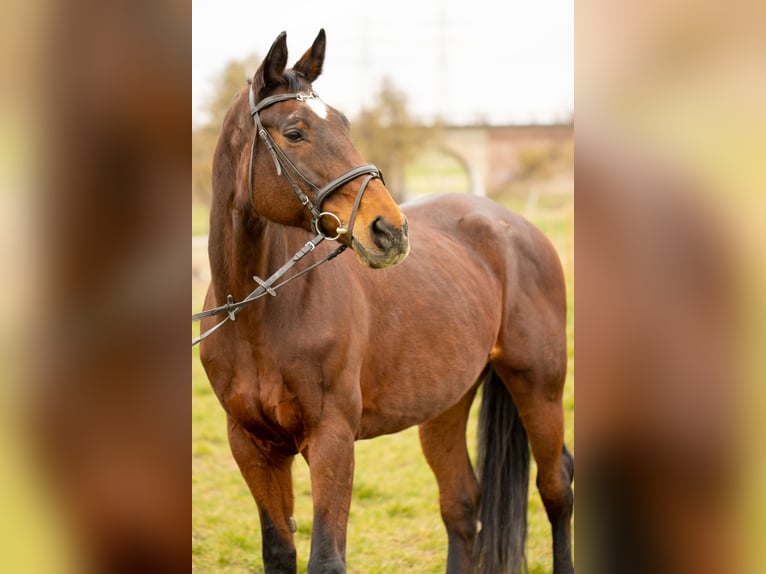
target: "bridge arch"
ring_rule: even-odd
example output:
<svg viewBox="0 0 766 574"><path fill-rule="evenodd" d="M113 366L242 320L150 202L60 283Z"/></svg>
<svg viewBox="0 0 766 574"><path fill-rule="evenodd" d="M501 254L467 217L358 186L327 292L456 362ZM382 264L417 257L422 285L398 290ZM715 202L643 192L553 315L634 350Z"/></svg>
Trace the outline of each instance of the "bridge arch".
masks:
<svg viewBox="0 0 766 574"><path fill-rule="evenodd" d="M406 167L404 177L404 199L411 199L427 195L450 192L456 192L467 193L471 192L471 185L470 168L463 157L436 143L423 148L411 162Z"/></svg>
<svg viewBox="0 0 766 574"><path fill-rule="evenodd" d="M468 183L459 189L452 188L447 191L463 191L478 195L491 195L516 177L523 168L523 157L526 151L552 149L571 141L573 137L573 124L495 126L480 125L476 126L448 126L439 128L439 135L433 143L425 148L410 170L410 177L405 176L406 196L411 197L426 194L416 182L417 176L413 176L434 163L444 169L444 162L434 161L434 155L451 158L452 166L446 169L454 174L455 164L465 175ZM434 177L437 183L432 183L432 193L439 191L438 177Z"/></svg>
<svg viewBox="0 0 766 574"><path fill-rule="evenodd" d="M445 152L458 159L465 168L470 178L470 193L475 195L486 196L487 192L489 164L489 148L487 127L470 127L448 128L444 129L438 145Z"/></svg>

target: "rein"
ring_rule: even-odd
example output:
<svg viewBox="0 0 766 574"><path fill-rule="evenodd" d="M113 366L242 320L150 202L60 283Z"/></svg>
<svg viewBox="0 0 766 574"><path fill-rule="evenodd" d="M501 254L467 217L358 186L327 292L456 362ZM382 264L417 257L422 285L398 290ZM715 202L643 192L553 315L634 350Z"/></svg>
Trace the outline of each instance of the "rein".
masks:
<svg viewBox="0 0 766 574"><path fill-rule="evenodd" d="M226 304L192 315L192 323L204 318L226 313L226 317L218 323L192 340L192 347L210 335L223 325L228 320L234 321L237 314L249 303L266 295L276 296L276 290L325 262L334 258L346 249L346 245L341 245L317 262L277 284L275 283L284 275L301 259L316 248L319 244L328 237L320 233L307 243L289 260L265 281L257 276L252 277L259 286L240 302L234 302L232 295L228 295Z"/></svg>
<svg viewBox="0 0 766 574"><path fill-rule="evenodd" d="M252 84L249 91L250 113L255 125L255 132L251 146L248 175L249 200L254 204L253 167L257 141L259 136L271 156L278 175L284 175L290 184L302 205L308 209L312 216L311 226L317 236L310 240L289 260L266 280L256 276L252 277L259 286L242 300L235 303L232 294L228 294L226 304L194 314L192 318L192 322L216 315L227 314L224 319L191 341L194 346L209 336L229 320L234 321L238 313L249 303L266 295L276 296L276 290L293 280L324 263L336 257L346 249L347 245L341 245L320 260L303 270L277 283L294 265L326 239L337 240L343 235L348 234L353 237L352 231L358 209L363 195L370 181L375 178L382 178L380 171L372 164L362 164L342 174L320 188L304 176L279 146L262 124L259 113L263 109L279 102L291 100L304 101L318 97L313 92L280 94L267 97L256 105ZM347 226L344 226L339 216L334 213L321 210L322 204L330 194L349 182L363 175L366 176L363 180L354 202ZM320 220L327 216L333 218L338 223L335 236L329 238L323 231ZM295 180L294 174L316 194L313 203Z"/></svg>

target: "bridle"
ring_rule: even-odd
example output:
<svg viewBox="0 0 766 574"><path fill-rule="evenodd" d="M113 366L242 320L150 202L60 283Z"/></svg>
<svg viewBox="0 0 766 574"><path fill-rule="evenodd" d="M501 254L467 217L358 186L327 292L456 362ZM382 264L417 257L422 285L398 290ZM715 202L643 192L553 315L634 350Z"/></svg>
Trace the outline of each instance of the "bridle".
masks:
<svg viewBox="0 0 766 574"><path fill-rule="evenodd" d="M362 164L347 171L320 188L305 176L278 145L261 122L260 113L263 109L280 102L291 100L304 101L319 97L312 92L305 93L301 92L268 96L256 104L252 83L249 90L250 113L255 125L255 131L251 146L248 173L248 189L250 201L254 206L253 166L257 142L260 137L271 156L278 176L284 175L303 206L307 208L312 216L311 228L317 235L305 244L292 258L266 280L256 276L252 277L259 286L240 302L234 302L232 295L228 295L226 304L194 314L192 318L193 323L203 318L221 314L227 315L224 319L191 341L193 346L209 336L229 320L233 321L241 309L251 302L268 294L275 297L277 289L325 262L334 258L346 249L346 245L340 245L322 259L303 270L278 283L279 279L302 258L313 250L325 239L338 240L343 234L353 238L353 226L364 193L370 181L375 178L383 178L377 167L372 164ZM334 213L322 210L322 205L329 195L360 176L365 176L355 199L347 226L344 226L339 216ZM329 217L338 222L335 235L330 237L325 234L321 224L323 217ZM297 177L315 193L313 203L295 179Z"/></svg>
<svg viewBox="0 0 766 574"><path fill-rule="evenodd" d="M337 221L336 235L327 239L336 240L342 235L352 233L354 220L363 194L372 178L383 178L380 172L374 164L362 164L347 171L320 188L304 175L276 143L271 135L261 122L260 112L264 109L280 102L291 100L305 101L319 98L312 92L305 93L301 92L268 96L256 104L252 83L249 90L249 99L250 113L255 125L255 132L251 146L248 176L248 185L251 203L254 204L253 167L256 146L259 136L272 158L277 174L285 176L302 205L308 209L312 216L311 229L317 233L322 233L321 220L325 215ZM322 210L322 205L329 195L347 183L366 174L355 200L347 227L343 226L341 219L334 213ZM295 180L295 176L299 179L316 194L313 203Z"/></svg>

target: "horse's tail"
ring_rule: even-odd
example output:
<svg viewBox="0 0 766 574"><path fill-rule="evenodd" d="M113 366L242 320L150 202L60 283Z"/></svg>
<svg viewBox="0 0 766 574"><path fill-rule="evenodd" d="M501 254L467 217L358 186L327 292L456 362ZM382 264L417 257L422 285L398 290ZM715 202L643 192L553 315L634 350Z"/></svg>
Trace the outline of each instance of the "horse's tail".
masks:
<svg viewBox="0 0 766 574"><path fill-rule="evenodd" d="M527 435L514 402L505 385L491 366L484 384L479 420L477 468L480 474L481 496L479 517L481 522L481 529L477 537L474 550L475 572L482 574L515 574L526 568L524 552L527 527L527 509L530 457Z"/></svg>

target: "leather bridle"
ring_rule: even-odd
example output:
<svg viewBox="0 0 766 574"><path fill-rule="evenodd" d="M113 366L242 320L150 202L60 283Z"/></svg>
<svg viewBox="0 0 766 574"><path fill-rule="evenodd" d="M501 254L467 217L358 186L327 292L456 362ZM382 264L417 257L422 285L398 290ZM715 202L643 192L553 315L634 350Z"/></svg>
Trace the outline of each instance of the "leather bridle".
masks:
<svg viewBox="0 0 766 574"><path fill-rule="evenodd" d="M305 176L276 143L271 135L261 122L260 113L263 109L280 102L291 100L304 101L319 98L312 92L303 92L273 95L265 98L256 104L252 83L249 92L250 113L255 125L255 132L251 148L248 175L248 185L251 202L254 203L253 166L257 141L259 136L272 158L277 174L285 176L299 200L312 214L312 230L317 233L323 233L329 240L337 240L341 235L352 234L353 224L363 195L370 181L374 178L383 178L380 172L374 164L362 164L347 171L320 188ZM351 181L365 175L354 203L347 227L343 225L341 219L334 213L322 210L322 205L329 195ZM336 235L331 237L324 233L321 224L322 217L329 217L337 221ZM313 203L295 179L296 176L315 193Z"/></svg>
<svg viewBox="0 0 766 574"><path fill-rule="evenodd" d="M317 262L297 273L277 283L299 260L312 251L325 239L338 240L343 234L353 238L353 225L364 193L370 181L375 178L383 179L380 171L372 164L363 164L347 171L320 188L305 176L301 172L277 144L262 123L260 117L260 111L276 103L291 100L303 101L318 98L313 92L280 94L267 97L256 104L253 87L251 83L249 94L250 113L256 126L251 147L248 174L248 189L251 203L254 204L253 166L257 142L259 136L272 158L278 175L284 174L300 201L309 211L312 217L311 226L316 236L305 244L296 254L266 280L256 276L252 277L259 286L241 301L235 302L232 295L228 295L226 304L194 314L191 321L226 313L227 317L191 341L193 346L209 336L229 320L234 321L236 316L247 304L268 294L274 296L278 288L337 256L346 249L346 245L341 245ZM347 226L344 226L339 216L334 213L322 210L322 205L329 195L360 176L365 176L355 199ZM329 238L324 232L321 221L325 216L336 220L337 224L335 235ZM294 178L299 179L315 193L313 203Z"/></svg>

